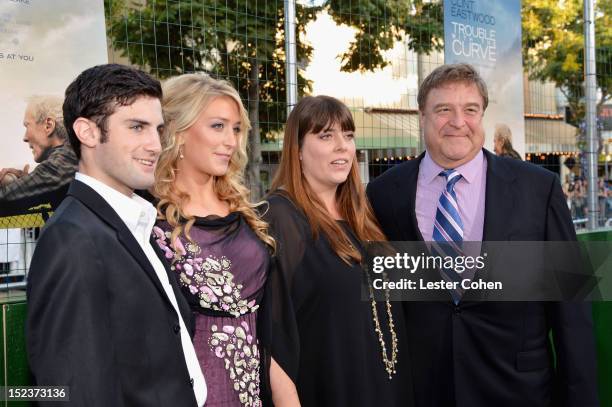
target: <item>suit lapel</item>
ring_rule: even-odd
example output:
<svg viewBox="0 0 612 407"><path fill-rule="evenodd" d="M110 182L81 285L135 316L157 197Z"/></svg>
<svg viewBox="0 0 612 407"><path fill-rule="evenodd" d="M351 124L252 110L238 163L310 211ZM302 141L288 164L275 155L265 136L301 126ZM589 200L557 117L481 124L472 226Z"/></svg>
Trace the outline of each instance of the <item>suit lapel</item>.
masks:
<svg viewBox="0 0 612 407"><path fill-rule="evenodd" d="M416 197L419 167L421 161L425 154L421 154L418 158L405 164L405 167L401 177L395 181L396 190L394 195L398 198L391 200L393 207L395 217L400 232L401 240L410 241L423 241L422 235L418 227L418 223L416 215Z"/></svg>
<svg viewBox="0 0 612 407"><path fill-rule="evenodd" d="M87 185L76 180L71 183L68 194L79 200L108 225L115 230L118 240L138 263L144 272L152 282L164 299L172 306L151 263L132 234L116 212L96 191Z"/></svg>
<svg viewBox="0 0 612 407"><path fill-rule="evenodd" d="M502 160L485 149L483 149L487 162L487 166L485 200L485 210L483 234L482 242L493 241L505 241L509 240L509 227L510 219L515 203L516 196L512 192L512 188L515 178L515 176ZM462 300L463 306L478 306L482 302L469 302L471 299L480 298L483 292L468 290ZM485 281L489 279L489 271L497 266L493 264L486 263L486 267L475 273L473 279L481 278ZM481 247L481 254L486 252L490 255L494 248L483 243ZM491 257L495 258L495 254Z"/></svg>
<svg viewBox="0 0 612 407"><path fill-rule="evenodd" d="M485 199L485 213L484 220L483 241L507 241L509 236L509 216L511 216L515 203L516 196L512 192L512 186L516 177L505 164L502 160L486 150L483 150L487 161L487 173Z"/></svg>

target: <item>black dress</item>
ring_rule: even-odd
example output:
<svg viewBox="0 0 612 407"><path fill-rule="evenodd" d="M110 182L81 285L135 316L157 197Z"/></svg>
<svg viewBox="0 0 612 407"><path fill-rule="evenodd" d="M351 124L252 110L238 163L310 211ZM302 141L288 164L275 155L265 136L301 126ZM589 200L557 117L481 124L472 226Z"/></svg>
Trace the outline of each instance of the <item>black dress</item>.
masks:
<svg viewBox="0 0 612 407"><path fill-rule="evenodd" d="M327 239L320 235L317 240L313 240L309 224L302 212L283 194L276 192L269 199L269 209L265 217L277 242L277 252L272 265L267 285L269 311L271 315L271 355L295 383L302 406L356 407L395 406L409 407L413 405L413 393L406 342L406 333L401 303L392 303L392 310L398 342L398 360L395 376L390 380L384 367L378 335L375 331L370 301L362 300L361 294L363 274L360 265L347 265L333 251ZM377 303L378 314L389 358L391 357L391 342L385 302ZM342 226L350 233L347 223Z"/></svg>

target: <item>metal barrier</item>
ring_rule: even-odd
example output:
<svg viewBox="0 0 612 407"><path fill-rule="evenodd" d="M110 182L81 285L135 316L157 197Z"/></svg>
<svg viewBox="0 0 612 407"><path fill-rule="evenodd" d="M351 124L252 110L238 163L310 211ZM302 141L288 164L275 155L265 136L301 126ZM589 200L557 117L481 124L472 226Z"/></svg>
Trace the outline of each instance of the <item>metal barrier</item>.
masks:
<svg viewBox="0 0 612 407"><path fill-rule="evenodd" d="M15 289L21 289L25 287L27 274L34 249L36 240L40 229L52 213L50 205L42 205L19 212L0 212L0 291L7 291Z"/></svg>

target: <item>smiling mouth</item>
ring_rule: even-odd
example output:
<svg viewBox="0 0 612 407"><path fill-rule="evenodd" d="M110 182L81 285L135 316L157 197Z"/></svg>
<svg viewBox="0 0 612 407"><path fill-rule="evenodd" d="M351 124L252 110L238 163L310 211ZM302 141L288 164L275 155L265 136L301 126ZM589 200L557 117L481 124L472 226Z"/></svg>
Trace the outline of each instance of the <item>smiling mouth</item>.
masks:
<svg viewBox="0 0 612 407"><path fill-rule="evenodd" d="M339 159L331 162L332 165L344 165L348 163L348 160L343 159Z"/></svg>
<svg viewBox="0 0 612 407"><path fill-rule="evenodd" d="M156 161L154 160L138 159L134 159L138 162L146 166L148 166L152 167L154 165Z"/></svg>

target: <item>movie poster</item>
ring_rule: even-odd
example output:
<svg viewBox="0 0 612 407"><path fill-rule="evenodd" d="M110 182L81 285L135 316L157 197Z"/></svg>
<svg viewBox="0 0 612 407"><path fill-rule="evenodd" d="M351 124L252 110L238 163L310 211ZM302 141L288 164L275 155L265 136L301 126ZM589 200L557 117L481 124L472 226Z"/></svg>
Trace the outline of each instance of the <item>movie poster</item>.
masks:
<svg viewBox="0 0 612 407"><path fill-rule="evenodd" d="M476 67L488 85L489 105L485 114L484 125L486 136L485 147L492 150L495 125L503 123L509 126L512 132L512 142L514 147L522 156L525 151L524 108L523 89L523 73L521 47L521 7L520 0L444 0L445 59L445 63L470 63Z"/></svg>
<svg viewBox="0 0 612 407"><path fill-rule="evenodd" d="M104 19L104 0L0 0L0 99L1 131L0 168L9 167L22 168L27 162L33 167L34 163L28 145L22 141L24 132L23 119L27 98L32 95L47 95L54 94L62 96L67 85L85 68L108 61Z"/></svg>

